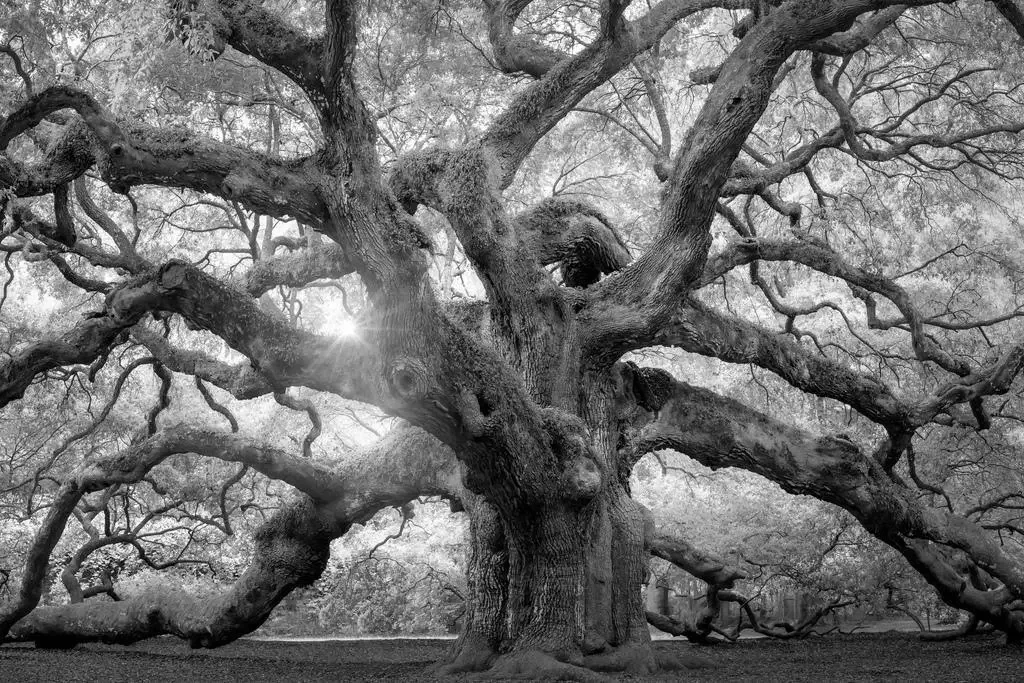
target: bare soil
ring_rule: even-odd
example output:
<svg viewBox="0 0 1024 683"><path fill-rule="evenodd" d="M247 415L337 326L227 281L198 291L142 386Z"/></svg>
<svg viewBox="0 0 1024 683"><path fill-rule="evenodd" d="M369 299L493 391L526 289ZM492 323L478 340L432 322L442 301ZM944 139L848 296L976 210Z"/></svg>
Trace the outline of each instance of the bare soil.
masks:
<svg viewBox="0 0 1024 683"><path fill-rule="evenodd" d="M431 681L430 666L443 657L453 641L409 639L311 642L281 642L243 640L215 650L190 650L182 640L159 638L128 647L93 644L66 650L41 650L25 644L0 646L0 681L16 683L155 681L253 682L265 681ZM1024 681L1024 650L1006 647L1000 638L988 635L949 643L924 642L911 634L834 635L797 642L753 640L700 648L678 641L656 641L655 647L666 652L698 654L710 662L709 668L643 677L619 676L617 680L702 681L979 681Z"/></svg>

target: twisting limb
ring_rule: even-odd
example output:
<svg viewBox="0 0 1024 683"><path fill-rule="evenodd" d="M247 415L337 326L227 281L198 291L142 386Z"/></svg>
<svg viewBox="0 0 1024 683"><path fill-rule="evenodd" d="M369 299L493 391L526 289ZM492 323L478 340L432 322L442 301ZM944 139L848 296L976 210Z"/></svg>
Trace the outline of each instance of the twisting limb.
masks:
<svg viewBox="0 0 1024 683"><path fill-rule="evenodd" d="M811 44L808 49L836 56L844 56L852 54L868 47L881 32L894 25L907 10L909 5L895 5L881 10L865 18L860 19L854 27L846 31L836 33L828 37Z"/></svg>
<svg viewBox="0 0 1024 683"><path fill-rule="evenodd" d="M582 202L558 198L548 198L511 219L536 253L542 265L561 263L565 285L572 287L585 287L597 282L601 275L619 270L631 260L628 249L609 219L596 209Z"/></svg>
<svg viewBox="0 0 1024 683"><path fill-rule="evenodd" d="M999 123L976 129L954 132L947 135L925 134L900 136L899 140L882 149L870 147L860 139L861 128L856 119L849 103L825 74L825 58L821 53L815 53L811 62L811 73L816 90L838 113L845 141L851 153L859 159L875 162L889 161L907 153L915 147L922 145L938 148L960 149L960 144L973 139L980 138L1001 133L1017 134L1024 130L1024 122L1013 122ZM905 114L895 120L894 126L905 118ZM876 132L876 137L884 139L882 134ZM972 72L964 72L959 78Z"/></svg>
<svg viewBox="0 0 1024 683"><path fill-rule="evenodd" d="M708 265L708 273L704 276L713 278L737 265L755 260L796 262L818 271L841 279L853 286L882 295L891 301L906 319L915 352L919 359L932 361L947 371L963 376L971 373L971 368L965 361L953 357L939 346L924 330L925 322L906 291L893 280L882 275L871 273L850 264L826 245L808 241L792 240L769 240L761 238L747 238L719 254Z"/></svg>
<svg viewBox="0 0 1024 683"><path fill-rule="evenodd" d="M311 424L310 429L304 438L301 445L301 450L305 458L312 458L312 444L321 433L322 429L322 421L315 405L311 399L300 399L283 392L274 392L274 398L277 403L292 410L306 412Z"/></svg>
<svg viewBox="0 0 1024 683"><path fill-rule="evenodd" d="M797 623L770 624L763 624L750 605L751 599L734 590L723 590L718 592L718 599L723 602L734 602L740 606L750 623L750 627L757 633L773 638L784 640L805 638L813 633L814 628L820 620L832 611L854 604L853 600L835 599L819 607L813 612L808 614ZM740 631L739 624L732 638L738 637Z"/></svg>
<svg viewBox="0 0 1024 683"><path fill-rule="evenodd" d="M239 429L237 420L232 412L227 408L215 400L202 378L197 375L194 379L195 385L206 403L211 409L224 417L229 423L232 433L237 433Z"/></svg>
<svg viewBox="0 0 1024 683"><path fill-rule="evenodd" d="M561 61L569 57L565 53L546 46L524 34L514 34L515 24L523 10L530 4L530 0L492 0L485 3L488 28L488 37L491 44L495 64L506 73L525 73L535 78L540 78Z"/></svg>
<svg viewBox="0 0 1024 683"><path fill-rule="evenodd" d="M114 384L109 398L100 411L86 426L63 439L57 447L53 449L46 461L37 468L30 480L12 485L6 490L14 490L31 481L33 485L30 494L29 510L31 511L31 497L35 492L41 479L68 450L75 443L94 433L99 426L107 419L120 398L125 384L134 371L140 367L147 365L154 366L160 364L154 357L143 357L131 362L122 370ZM155 370L161 380L166 376Z"/></svg>
<svg viewBox="0 0 1024 683"><path fill-rule="evenodd" d="M714 629L713 622L719 616L721 591L731 588L735 582L748 577L746 572L711 553L697 548L681 537L667 533L663 530L651 528L647 530L645 543L652 555L662 558L709 585L704 608L695 615L691 623L685 623L668 616L647 611L646 616L648 623L671 635L682 636L693 642L707 642Z"/></svg>
<svg viewBox="0 0 1024 683"><path fill-rule="evenodd" d="M0 642L6 636L11 626L34 609L42 594L42 588L48 566L50 554L62 535L66 523L85 491L77 482L70 482L60 488L29 548L26 558L20 586L16 596L0 605Z"/></svg>
<svg viewBox="0 0 1024 683"><path fill-rule="evenodd" d="M32 640L47 646L62 646L91 641L129 643L162 634L171 634L188 640L193 647L216 647L251 632L266 620L272 610L292 589L311 584L326 567L330 538L343 532L331 514L303 499L280 510L256 532L254 560L233 586L217 595L200 599L184 596L179 591L161 586L149 590L136 598L117 602L85 602L59 607L39 607L15 624L6 635L8 640Z"/></svg>
<svg viewBox="0 0 1024 683"><path fill-rule="evenodd" d="M221 519L223 526L224 533L229 536L235 535L228 506L228 493L233 486L242 480L249 471L250 468L248 464L242 464L237 470L235 474L228 478L221 486L218 498Z"/></svg>
<svg viewBox="0 0 1024 683"><path fill-rule="evenodd" d="M686 307L675 313L652 343L678 347L690 352L717 358L730 363L750 363L771 371L798 389L846 403L877 423L898 431L910 429L912 425L912 408L895 396L885 384L869 374L860 372L803 347L789 336L776 333L751 323L714 310L695 301L690 301Z"/></svg>
<svg viewBox="0 0 1024 683"><path fill-rule="evenodd" d="M731 587L735 581L747 578L747 573L742 569L733 565L709 552L696 548L686 540L676 535L667 533L664 529L650 529L646 536L646 544L652 555L659 557L677 566L693 576L707 583L724 587Z"/></svg>
<svg viewBox="0 0 1024 683"><path fill-rule="evenodd" d="M157 401L151 410L147 414L147 433L151 436L157 432L157 420L161 413L170 405L171 401L169 393L173 380L173 375L157 360L152 365L153 372L160 381Z"/></svg>
<svg viewBox="0 0 1024 683"><path fill-rule="evenodd" d="M0 54L6 55L11 61L16 72L21 79L25 87L26 95L31 96L34 90L31 76L25 69L18 51L11 45L11 40L7 44L0 46Z"/></svg>
<svg viewBox="0 0 1024 683"><path fill-rule="evenodd" d="M134 244L116 222L102 209L96 204L91 195L85 177L78 177L73 183L76 201L88 217L113 239L115 245L123 257L138 257Z"/></svg>
<svg viewBox="0 0 1024 683"><path fill-rule="evenodd" d="M806 49L816 52L845 57L867 48L882 31L895 24L910 5L895 5L878 11L867 18L861 19L849 30L837 32L827 37L810 43ZM696 85L708 85L717 81L723 66L722 64L693 70L689 76ZM734 32L741 39L753 24L751 14L744 19Z"/></svg>

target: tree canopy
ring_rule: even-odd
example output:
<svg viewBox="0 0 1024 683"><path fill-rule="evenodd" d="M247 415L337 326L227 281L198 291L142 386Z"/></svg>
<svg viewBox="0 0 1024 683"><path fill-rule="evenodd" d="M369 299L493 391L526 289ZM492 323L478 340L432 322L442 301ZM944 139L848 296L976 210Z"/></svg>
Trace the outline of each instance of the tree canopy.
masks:
<svg viewBox="0 0 1024 683"><path fill-rule="evenodd" d="M5 5L0 40L0 245L6 273L0 304L1 503L6 517L32 526L7 602L0 605L0 638L63 644L92 640L127 642L168 632L210 648L256 629L290 590L313 583L327 567L330 543L383 509L438 495L470 516L465 625L451 670L585 676L585 669L655 670L640 591L652 553L709 582L708 614L681 630L697 640L709 636L716 606L748 572L740 562L705 550L634 497L638 463L672 450L711 469L737 468L842 509L868 533L901 555L947 604L1020 640L1024 633L1024 470L1020 465L1022 260L1019 188L1024 179L1023 12L1013 0L896 3L877 0L746 0L401 2L172 0L156 9L145 3L37 1ZM190 561L186 548L223 544L238 523L249 532L252 560L230 588L202 601L160 585L116 601L110 573L83 587L78 572L101 547L128 545L149 566ZM63 566L70 604L38 606L51 555L72 517L86 539Z"/></svg>

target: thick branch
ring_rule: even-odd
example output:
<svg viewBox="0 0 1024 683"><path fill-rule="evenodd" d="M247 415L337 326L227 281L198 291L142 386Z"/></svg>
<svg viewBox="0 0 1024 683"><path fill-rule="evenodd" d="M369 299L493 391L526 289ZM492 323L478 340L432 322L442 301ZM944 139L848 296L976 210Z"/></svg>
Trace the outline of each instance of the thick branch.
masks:
<svg viewBox="0 0 1024 683"><path fill-rule="evenodd" d="M339 528L336 520L305 499L280 510L256 532L254 560L236 583L229 589L213 597L193 598L171 587L160 586L148 590L136 598L117 602L86 602L57 607L40 607L17 623L7 635L7 640L31 640L48 645L65 645L89 641L128 643L163 634L172 634L188 640L193 647L217 647L248 633L263 623L277 604L294 588L309 585L319 577L326 565L331 537L344 533L345 525Z"/></svg>
<svg viewBox="0 0 1024 683"><path fill-rule="evenodd" d="M748 578L745 571L710 553L697 548L684 539L660 529L651 531L647 534L646 541L651 554L670 562L695 577L707 583L723 587L731 587L735 581Z"/></svg>
<svg viewBox="0 0 1024 683"><path fill-rule="evenodd" d="M160 333L144 325L136 325L131 332L132 338L143 346L166 367L176 372L189 375L208 382L228 392L237 399L245 400L272 393L276 388L248 362L236 364L227 364L201 352L180 348L173 345Z"/></svg>
<svg viewBox="0 0 1024 683"><path fill-rule="evenodd" d="M182 130L171 131L118 122L88 94L67 86L54 86L35 95L0 123L0 150L5 149L13 138L39 123L47 115L65 108L74 109L84 120L85 126L69 124L47 152L50 159L42 171L27 169L4 157L0 159L0 183L12 188L19 197L53 191L54 186L82 175L91 165L98 164L104 178L116 191L125 192L134 185L151 184L188 188L235 200L260 213L277 217L289 216L319 226L325 218L325 208L311 181L313 159L282 161L228 144L198 137ZM56 165L62 172L55 176L50 169Z"/></svg>
<svg viewBox="0 0 1024 683"><path fill-rule="evenodd" d="M210 46L218 53L223 50L223 44L227 43L240 52L251 56L288 77L307 92L315 92L320 89L318 56L323 52L322 40L309 37L306 33L288 25L284 19L252 0L203 0L199 2L176 2L182 12L175 18L180 34L197 27L190 24L206 20L213 31L215 41L221 43Z"/></svg>
<svg viewBox="0 0 1024 683"><path fill-rule="evenodd" d="M251 295L257 297L278 286L302 287L318 279L328 278L333 279L342 277L355 271L354 265L348 259L343 248L336 243L327 243L259 259L245 277L244 289Z"/></svg>

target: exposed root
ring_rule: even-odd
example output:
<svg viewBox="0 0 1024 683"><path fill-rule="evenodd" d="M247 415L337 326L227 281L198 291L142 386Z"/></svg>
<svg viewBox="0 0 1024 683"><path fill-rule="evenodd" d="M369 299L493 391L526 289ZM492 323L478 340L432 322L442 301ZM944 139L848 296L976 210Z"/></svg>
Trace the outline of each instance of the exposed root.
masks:
<svg viewBox="0 0 1024 683"><path fill-rule="evenodd" d="M453 661L436 664L432 671L435 675L442 676L473 672L480 672L488 670L496 659L497 653L487 645L475 643L467 640L459 650Z"/></svg>
<svg viewBox="0 0 1024 683"><path fill-rule="evenodd" d="M920 634L920 638L925 641L938 642L953 640L966 637L976 632L980 622L977 616L972 614L967 622L956 629L944 631L924 631Z"/></svg>
<svg viewBox="0 0 1024 683"><path fill-rule="evenodd" d="M584 662L587 667L596 671L614 672L622 672L634 674L650 674L658 670L658 663L653 651L648 644L642 645L628 645L585 657Z"/></svg>
<svg viewBox="0 0 1024 683"><path fill-rule="evenodd" d="M652 674L661 671L674 671L691 669L710 668L714 665L712 660L689 652L683 653L655 651L647 644L635 644L625 646L602 653L585 657L585 666L596 671L611 672L621 672L638 675Z"/></svg>
<svg viewBox="0 0 1024 683"><path fill-rule="evenodd" d="M590 669L560 661L548 654L534 650L503 655L496 660L493 667L486 674L486 678L505 680L511 679L528 680L552 680L606 683L610 679Z"/></svg>
<svg viewBox="0 0 1024 683"><path fill-rule="evenodd" d="M664 671L672 671L702 669L709 669L717 667L714 660L708 658L692 652L673 652L657 651L654 653L657 660L659 670Z"/></svg>

